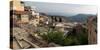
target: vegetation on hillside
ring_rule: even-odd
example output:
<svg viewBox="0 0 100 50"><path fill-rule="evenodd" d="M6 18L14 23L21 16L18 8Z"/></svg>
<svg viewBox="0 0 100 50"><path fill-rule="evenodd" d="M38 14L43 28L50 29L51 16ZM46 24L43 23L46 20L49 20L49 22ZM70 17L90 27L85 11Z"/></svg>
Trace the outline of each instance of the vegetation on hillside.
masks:
<svg viewBox="0 0 100 50"><path fill-rule="evenodd" d="M74 29L68 33L69 35L68 36L64 36L63 32L62 32L55 30L49 31L45 34L41 35L43 38L44 39L48 41L48 43L53 42L60 45L64 46L75 45L83 45L88 44L88 40L87 31L85 28L82 28L81 32L78 33L73 31L76 31Z"/></svg>

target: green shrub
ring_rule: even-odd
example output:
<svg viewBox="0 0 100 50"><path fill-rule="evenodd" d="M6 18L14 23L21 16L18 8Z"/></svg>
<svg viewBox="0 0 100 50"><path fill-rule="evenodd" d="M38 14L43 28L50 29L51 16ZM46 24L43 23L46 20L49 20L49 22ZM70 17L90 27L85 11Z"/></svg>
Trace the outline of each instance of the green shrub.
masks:
<svg viewBox="0 0 100 50"><path fill-rule="evenodd" d="M64 39L63 33L58 31L49 31L48 31L46 36L46 34L42 35L43 38L49 42L54 42L58 44L62 44L61 43Z"/></svg>
<svg viewBox="0 0 100 50"><path fill-rule="evenodd" d="M65 37L63 44L65 46L72 45L76 45L80 44L77 39L76 37L72 36L67 36L69 37Z"/></svg>
<svg viewBox="0 0 100 50"><path fill-rule="evenodd" d="M42 35L43 39L47 40L49 42L47 43L53 42L60 45L64 46L75 45L81 45L88 44L88 39L87 32L85 30L87 29L83 29L82 31L78 33L72 32L71 31L72 34L67 36L62 35L65 33L58 31L53 31L55 30L49 31L48 30L47 34L44 34ZM77 35L71 35L74 34L75 33L75 34L79 34Z"/></svg>
<svg viewBox="0 0 100 50"><path fill-rule="evenodd" d="M76 38L78 43L75 44L85 45L83 44L88 44L88 33L86 28L82 28L80 32L73 32L74 30L71 32L69 33L72 35L69 35L68 39L70 36L75 37L73 38L72 39ZM74 34L76 35L73 35Z"/></svg>

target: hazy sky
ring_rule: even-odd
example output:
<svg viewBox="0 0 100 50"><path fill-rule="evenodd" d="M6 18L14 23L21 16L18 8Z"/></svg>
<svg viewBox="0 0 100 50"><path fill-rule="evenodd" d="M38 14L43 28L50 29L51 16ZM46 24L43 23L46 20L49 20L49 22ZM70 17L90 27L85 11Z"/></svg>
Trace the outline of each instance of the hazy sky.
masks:
<svg viewBox="0 0 100 50"><path fill-rule="evenodd" d="M39 2L35 2L31 1L33 2L28 1L26 2L25 3L25 4L32 7L33 8L37 8L35 9L39 12L41 12L51 15L59 15L63 16L61 15L65 16L69 16L79 14L96 14L97 12L97 7L95 6L87 5L83 5L71 4L57 3L53 3Z"/></svg>

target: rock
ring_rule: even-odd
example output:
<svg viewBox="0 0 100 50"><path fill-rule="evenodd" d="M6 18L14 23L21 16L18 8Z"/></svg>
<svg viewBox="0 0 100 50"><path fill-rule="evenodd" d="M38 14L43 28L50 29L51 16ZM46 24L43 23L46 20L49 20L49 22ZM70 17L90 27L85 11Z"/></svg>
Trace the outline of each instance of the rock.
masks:
<svg viewBox="0 0 100 50"><path fill-rule="evenodd" d="M48 44L50 45L48 46L53 47L58 47L61 46L52 42Z"/></svg>
<svg viewBox="0 0 100 50"><path fill-rule="evenodd" d="M23 29L22 28L14 27L13 30L13 39L16 39L14 40L13 40L13 44L12 44L14 49L19 47L20 48L25 48L30 46L32 46L23 40L24 39L28 39L29 35L28 32L27 32Z"/></svg>
<svg viewBox="0 0 100 50"><path fill-rule="evenodd" d="M18 39L27 38L29 35L25 30L17 27L14 27L13 30L13 37L16 37Z"/></svg>

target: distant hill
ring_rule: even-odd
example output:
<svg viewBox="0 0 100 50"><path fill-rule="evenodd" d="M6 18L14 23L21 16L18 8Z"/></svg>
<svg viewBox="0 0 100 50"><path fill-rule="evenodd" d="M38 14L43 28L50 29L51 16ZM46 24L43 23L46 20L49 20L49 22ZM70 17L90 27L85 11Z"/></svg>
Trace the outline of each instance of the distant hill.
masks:
<svg viewBox="0 0 100 50"><path fill-rule="evenodd" d="M88 17L90 16L94 16L95 17L97 15L87 14L77 14L77 15L69 17L68 18L70 21L75 22L86 22Z"/></svg>
<svg viewBox="0 0 100 50"><path fill-rule="evenodd" d="M45 15L51 17L49 16L54 17L58 17L63 19L68 22L86 22L88 17L91 16L96 17L96 15L90 14L79 14L72 16L65 16L53 15L48 15L45 13L40 13L41 15Z"/></svg>

